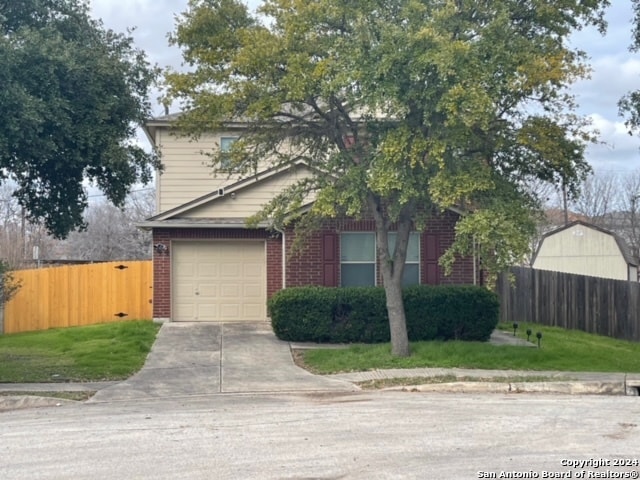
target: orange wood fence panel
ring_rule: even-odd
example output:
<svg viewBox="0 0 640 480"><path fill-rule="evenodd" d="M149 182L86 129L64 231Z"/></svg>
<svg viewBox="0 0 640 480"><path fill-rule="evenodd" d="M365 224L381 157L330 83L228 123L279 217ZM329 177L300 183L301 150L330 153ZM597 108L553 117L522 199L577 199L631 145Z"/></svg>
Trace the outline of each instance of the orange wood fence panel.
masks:
<svg viewBox="0 0 640 480"><path fill-rule="evenodd" d="M14 298L4 306L4 333L12 333L128 320L152 318L152 261L124 261L13 271L15 279L21 281L22 286Z"/></svg>

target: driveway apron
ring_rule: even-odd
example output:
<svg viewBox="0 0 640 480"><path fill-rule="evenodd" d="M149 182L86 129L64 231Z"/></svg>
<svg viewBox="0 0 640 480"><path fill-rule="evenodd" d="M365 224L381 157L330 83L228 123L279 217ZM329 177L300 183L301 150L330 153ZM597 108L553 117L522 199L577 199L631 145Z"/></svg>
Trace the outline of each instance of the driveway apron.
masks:
<svg viewBox="0 0 640 480"><path fill-rule="evenodd" d="M99 391L90 401L96 402L151 398L236 393L303 391L352 391L356 389L350 382L316 376L296 366L293 362L289 343L277 340L268 322L255 323L164 323L142 369L136 374L127 380Z"/></svg>

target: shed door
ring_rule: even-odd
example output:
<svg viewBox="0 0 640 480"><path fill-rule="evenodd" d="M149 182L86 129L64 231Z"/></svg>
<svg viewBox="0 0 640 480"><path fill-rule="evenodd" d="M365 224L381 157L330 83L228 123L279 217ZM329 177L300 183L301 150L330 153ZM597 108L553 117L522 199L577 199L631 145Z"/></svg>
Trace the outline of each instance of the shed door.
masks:
<svg viewBox="0 0 640 480"><path fill-rule="evenodd" d="M171 250L172 260L172 316L174 321L208 321L213 322L266 320L266 283L265 250L264 242L246 241L210 241L208 242L174 242Z"/></svg>

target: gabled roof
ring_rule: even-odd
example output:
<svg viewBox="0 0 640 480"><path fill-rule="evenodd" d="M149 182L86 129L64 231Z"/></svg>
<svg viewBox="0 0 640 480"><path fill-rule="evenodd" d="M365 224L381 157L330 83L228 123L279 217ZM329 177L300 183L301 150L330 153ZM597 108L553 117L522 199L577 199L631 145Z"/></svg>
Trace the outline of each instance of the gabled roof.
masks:
<svg viewBox="0 0 640 480"><path fill-rule="evenodd" d="M182 112L174 112L152 118L146 121L142 127L145 133L152 145L154 144L155 134L159 128L170 128L182 114ZM394 118L389 116L387 112L382 111L370 112L361 108L352 111L352 119L356 122L362 121L363 118L372 116L379 121L394 121ZM251 121L246 117L238 117L224 121L224 126L230 130L246 128ZM292 106L289 110L294 113L304 116L309 115L317 116L317 112L309 107L307 111L299 112ZM291 119L285 116L277 116L272 119L289 122ZM287 106L283 106L284 110L288 110Z"/></svg>
<svg viewBox="0 0 640 480"><path fill-rule="evenodd" d="M151 144L155 146L155 139L157 130L161 128L167 128L172 127L181 114L180 112L155 117L147 120L142 127L143 130ZM247 124L241 121L231 121L224 124L231 130L236 129L245 128Z"/></svg>
<svg viewBox="0 0 640 480"><path fill-rule="evenodd" d="M298 161L291 164L285 164L270 168L245 178L174 208L160 213L149 218L138 226L142 228L165 227L178 227L183 228L207 226L212 227L240 228L245 226L245 218L181 218L180 215L199 207L245 189L283 173L302 167L312 170L304 161Z"/></svg>
<svg viewBox="0 0 640 480"><path fill-rule="evenodd" d="M548 237L552 236L578 225L612 236L615 240L622 255L628 265L634 266L638 266L639 264L638 260L633 256L629 247L623 238L611 231L587 222L579 220L575 220L563 226L559 227L544 234L532 259L532 263L534 263L545 239Z"/></svg>
<svg viewBox="0 0 640 480"><path fill-rule="evenodd" d="M154 220L150 219L144 222L141 222L135 225L142 229L147 230L153 228L208 228L246 229L247 227L245 218L182 218L163 220ZM271 226L265 222L262 222L257 225L258 228L267 228Z"/></svg>

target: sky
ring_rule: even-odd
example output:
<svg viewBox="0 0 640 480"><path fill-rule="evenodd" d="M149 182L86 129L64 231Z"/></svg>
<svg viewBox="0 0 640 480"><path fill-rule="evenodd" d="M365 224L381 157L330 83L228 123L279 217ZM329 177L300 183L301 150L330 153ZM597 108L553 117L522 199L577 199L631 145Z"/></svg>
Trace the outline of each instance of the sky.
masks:
<svg viewBox="0 0 640 480"><path fill-rule="evenodd" d="M640 169L640 134L630 137L624 124L624 119L618 115L617 102L625 93L640 88L640 54L629 51L632 13L630 0L611 0L612 5L607 12L608 32L604 37L593 28L586 29L573 35L570 45L587 53L592 70L591 78L577 83L571 88L579 105L579 113L591 118L594 126L600 133L600 143L589 147L585 156L596 172L611 172L622 174ZM103 20L105 26L121 33L128 28L135 27L133 35L137 46L146 52L150 61L164 67L181 68L181 54L179 49L168 45L167 34L174 30L175 16L186 10L188 0L91 0L92 15ZM248 5L255 8L259 0L248 0ZM162 108L157 104L155 114L162 114Z"/></svg>

